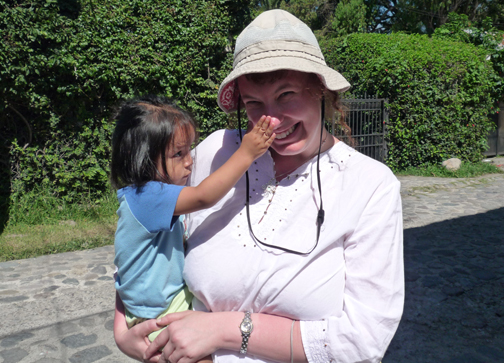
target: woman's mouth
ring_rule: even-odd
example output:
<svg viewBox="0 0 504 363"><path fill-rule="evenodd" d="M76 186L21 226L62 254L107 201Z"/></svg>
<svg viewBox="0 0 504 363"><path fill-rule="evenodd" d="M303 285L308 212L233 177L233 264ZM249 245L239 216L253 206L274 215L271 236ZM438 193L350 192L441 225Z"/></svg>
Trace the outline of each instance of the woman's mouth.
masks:
<svg viewBox="0 0 504 363"><path fill-rule="evenodd" d="M298 124L293 125L291 128L284 132L276 135L276 140L280 140L285 138L289 135L293 133L296 128Z"/></svg>

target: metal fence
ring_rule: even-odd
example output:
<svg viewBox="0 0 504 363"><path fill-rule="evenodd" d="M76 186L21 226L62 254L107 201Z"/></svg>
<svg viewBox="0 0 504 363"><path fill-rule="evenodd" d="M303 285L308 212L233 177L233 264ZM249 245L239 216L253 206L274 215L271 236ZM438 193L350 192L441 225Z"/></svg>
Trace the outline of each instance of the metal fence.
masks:
<svg viewBox="0 0 504 363"><path fill-rule="evenodd" d="M387 155L387 148L385 139L386 127L388 119L388 113L386 107L387 100L374 98L363 98L359 99L343 99L342 103L344 107L346 124L351 128L351 136L355 143L355 149L364 154L382 162L384 161ZM342 127L338 122L339 115L336 115L329 127L335 136L344 141L348 142L348 137Z"/></svg>

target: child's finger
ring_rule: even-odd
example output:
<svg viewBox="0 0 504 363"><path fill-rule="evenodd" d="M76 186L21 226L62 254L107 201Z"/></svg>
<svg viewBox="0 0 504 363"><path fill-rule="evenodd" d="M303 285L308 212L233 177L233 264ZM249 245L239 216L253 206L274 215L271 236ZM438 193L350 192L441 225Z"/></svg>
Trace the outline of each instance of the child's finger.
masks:
<svg viewBox="0 0 504 363"><path fill-rule="evenodd" d="M267 134L271 135L273 134L273 130L275 126L275 122L274 124L273 119L270 118L266 132Z"/></svg>
<svg viewBox="0 0 504 363"><path fill-rule="evenodd" d="M259 120L257 124L256 125L256 129L259 130L265 130L267 123L265 126L265 123L268 118L268 117L263 115ZM268 121L269 123L269 120Z"/></svg>

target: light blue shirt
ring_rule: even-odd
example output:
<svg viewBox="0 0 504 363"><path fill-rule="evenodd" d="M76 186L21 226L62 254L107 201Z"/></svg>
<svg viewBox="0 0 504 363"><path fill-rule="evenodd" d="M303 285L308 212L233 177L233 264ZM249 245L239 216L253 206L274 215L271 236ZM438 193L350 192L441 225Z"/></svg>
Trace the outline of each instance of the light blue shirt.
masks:
<svg viewBox="0 0 504 363"><path fill-rule="evenodd" d="M167 308L176 294L185 286L182 275L184 266L183 225L179 217L173 215L179 194L183 187L159 182L151 181L141 188L129 186L118 190L117 195L120 205L117 213L119 217L115 239L115 258L114 262L118 269L115 287L122 301L129 312L138 317L145 318L155 318Z"/></svg>

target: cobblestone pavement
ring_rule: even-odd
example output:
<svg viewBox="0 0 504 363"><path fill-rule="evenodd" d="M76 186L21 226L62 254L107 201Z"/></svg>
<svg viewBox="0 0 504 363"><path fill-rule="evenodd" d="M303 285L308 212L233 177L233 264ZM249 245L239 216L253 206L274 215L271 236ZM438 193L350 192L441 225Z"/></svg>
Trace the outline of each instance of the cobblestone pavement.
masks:
<svg viewBox="0 0 504 363"><path fill-rule="evenodd" d="M405 228L406 301L403 319L382 363L491 363L504 362L504 175L493 175L472 179L449 179L401 177ZM116 348L112 335L114 292L111 275L113 271L113 246L91 250L47 256L32 259L0 263L0 360L4 363L51 363L132 362Z"/></svg>

